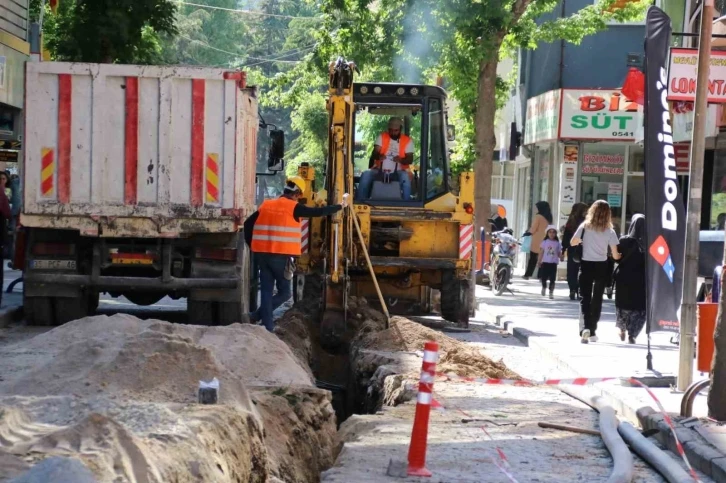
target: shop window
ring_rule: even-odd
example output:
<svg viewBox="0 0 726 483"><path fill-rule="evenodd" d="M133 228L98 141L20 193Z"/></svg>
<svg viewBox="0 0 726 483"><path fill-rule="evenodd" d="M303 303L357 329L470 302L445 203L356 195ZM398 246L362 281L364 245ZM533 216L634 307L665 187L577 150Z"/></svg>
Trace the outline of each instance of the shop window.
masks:
<svg viewBox="0 0 726 483"><path fill-rule="evenodd" d="M630 173L639 172L644 172L644 166L645 160L644 155L644 151L643 147L636 145L630 147L629 152L629 166L628 170Z"/></svg>
<svg viewBox="0 0 726 483"><path fill-rule="evenodd" d="M716 229L723 230L726 222L726 152L717 149L714 159L712 192L710 218L710 223L711 229Z"/></svg>
<svg viewBox="0 0 726 483"><path fill-rule="evenodd" d="M514 179L515 167L513 162L493 162L492 179L492 199L514 200Z"/></svg>
<svg viewBox="0 0 726 483"><path fill-rule="evenodd" d="M581 172L581 180L580 201L590 204L597 200L605 200L610 204L616 232L620 233L622 226L622 210L626 147L622 145L617 145L602 143L589 143L583 145L583 162Z"/></svg>

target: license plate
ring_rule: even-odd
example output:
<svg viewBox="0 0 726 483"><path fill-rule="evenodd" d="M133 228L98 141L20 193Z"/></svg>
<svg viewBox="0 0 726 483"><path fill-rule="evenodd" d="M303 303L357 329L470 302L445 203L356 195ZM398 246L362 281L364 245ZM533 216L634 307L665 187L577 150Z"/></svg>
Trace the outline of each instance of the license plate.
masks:
<svg viewBox="0 0 726 483"><path fill-rule="evenodd" d="M58 270L76 270L76 260L32 260L31 268L35 269Z"/></svg>

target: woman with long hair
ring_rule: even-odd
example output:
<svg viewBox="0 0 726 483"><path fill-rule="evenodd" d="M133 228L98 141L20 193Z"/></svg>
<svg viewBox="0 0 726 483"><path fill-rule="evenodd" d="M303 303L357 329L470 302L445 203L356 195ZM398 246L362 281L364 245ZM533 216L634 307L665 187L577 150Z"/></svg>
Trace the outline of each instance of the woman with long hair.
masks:
<svg viewBox="0 0 726 483"><path fill-rule="evenodd" d="M582 343L597 342L596 332L601 313L603 296L609 276L608 269L608 249L610 247L614 260L620 259L618 248L619 240L612 226L610 205L604 200L596 200L588 210L585 220L577 229L571 240L570 245L575 246L582 245L582 260L580 264L579 283L581 295L580 308L580 334Z"/></svg>
<svg viewBox="0 0 726 483"><path fill-rule="evenodd" d="M629 343L633 344L646 323L646 280L645 265L646 261L645 218L642 214L635 214L632 219L627 236L621 237L619 245L622 256L614 275L615 286L616 326L620 331L620 337L623 342L627 334Z"/></svg>
<svg viewBox="0 0 726 483"><path fill-rule="evenodd" d="M579 290L578 277L580 266L579 259L577 262L574 255L575 247L571 246L571 240L575 232L585 219L588 208L585 203L579 202L573 205L567 222L563 230L562 243L563 250L567 255L567 278L570 294L570 300L575 300L579 298Z"/></svg>
<svg viewBox="0 0 726 483"><path fill-rule="evenodd" d="M530 252L527 267L523 278L527 280L532 276L537 265L540 251L540 247L545 238L547 227L553 223L553 219L550 204L546 201L541 201L536 203L537 212L534 217L531 226L524 235L531 236Z"/></svg>

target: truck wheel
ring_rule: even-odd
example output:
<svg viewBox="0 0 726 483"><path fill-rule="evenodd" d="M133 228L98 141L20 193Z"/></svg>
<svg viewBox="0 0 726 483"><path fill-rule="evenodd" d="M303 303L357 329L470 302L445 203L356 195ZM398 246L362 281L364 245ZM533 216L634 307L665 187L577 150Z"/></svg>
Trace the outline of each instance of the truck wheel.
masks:
<svg viewBox="0 0 726 483"><path fill-rule="evenodd" d="M88 295L88 311L89 315L95 314L98 309L100 300L100 293L93 291L89 291L87 297Z"/></svg>
<svg viewBox="0 0 726 483"><path fill-rule="evenodd" d="M57 325L61 325L71 321L80 319L88 316L88 297L86 296L75 298L70 298L54 297L53 299L55 311L55 320Z"/></svg>
<svg viewBox="0 0 726 483"><path fill-rule="evenodd" d="M228 325L236 323L249 323L249 315L243 310L243 306L241 303L231 302L219 302L217 305L218 325Z"/></svg>
<svg viewBox="0 0 726 483"><path fill-rule="evenodd" d="M455 323L461 327L468 327L470 310L470 293L469 280L463 280L457 279L455 271L444 271L442 274L441 299L441 314L444 319Z"/></svg>
<svg viewBox="0 0 726 483"><path fill-rule="evenodd" d="M24 296L23 304L26 323L31 326L50 326L55 325L52 301L50 297L30 297Z"/></svg>
<svg viewBox="0 0 726 483"><path fill-rule="evenodd" d="M216 322L214 302L193 300L188 298L187 306L188 324L210 326L216 325Z"/></svg>

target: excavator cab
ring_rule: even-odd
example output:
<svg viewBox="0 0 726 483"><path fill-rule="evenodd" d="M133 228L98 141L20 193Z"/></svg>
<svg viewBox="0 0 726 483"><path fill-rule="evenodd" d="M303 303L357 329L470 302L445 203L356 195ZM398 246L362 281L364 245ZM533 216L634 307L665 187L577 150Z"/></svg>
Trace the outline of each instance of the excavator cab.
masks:
<svg viewBox="0 0 726 483"><path fill-rule="evenodd" d="M446 95L442 88L433 86L390 84L366 84L354 84L354 133L356 146L363 147L356 150L354 160L356 178L355 201L373 206L399 206L422 207L426 202L449 191L448 174L447 127L444 107ZM398 153L401 140L393 139L398 135L407 138L406 153L411 155L411 164L395 163L390 158L404 153ZM379 169L375 167L374 146L381 148L386 134L391 138L386 155L380 162ZM400 133L388 126L394 120L400 122Z"/></svg>
<svg viewBox="0 0 726 483"><path fill-rule="evenodd" d="M353 194L354 203L332 217L302 220L302 251L293 285L296 299L315 297L322 302L323 314L319 342L328 349L344 346L351 334L346 308L349 296L365 297L373 306L382 298L390 312L404 315L425 314L435 310L445 319L465 328L473 311L474 212L474 173L460 173L455 184L450 174L447 143L453 136L453 129L447 125L446 92L438 86L367 82L353 83L355 65L341 58L330 64L329 96L327 105L329 116L329 145L323 180L316 180L314 167L302 164L297 172L307 182L303 201L310 206L340 204L345 194ZM353 229L353 216L360 227L360 237ZM376 146L384 153L377 158L372 155Z"/></svg>

